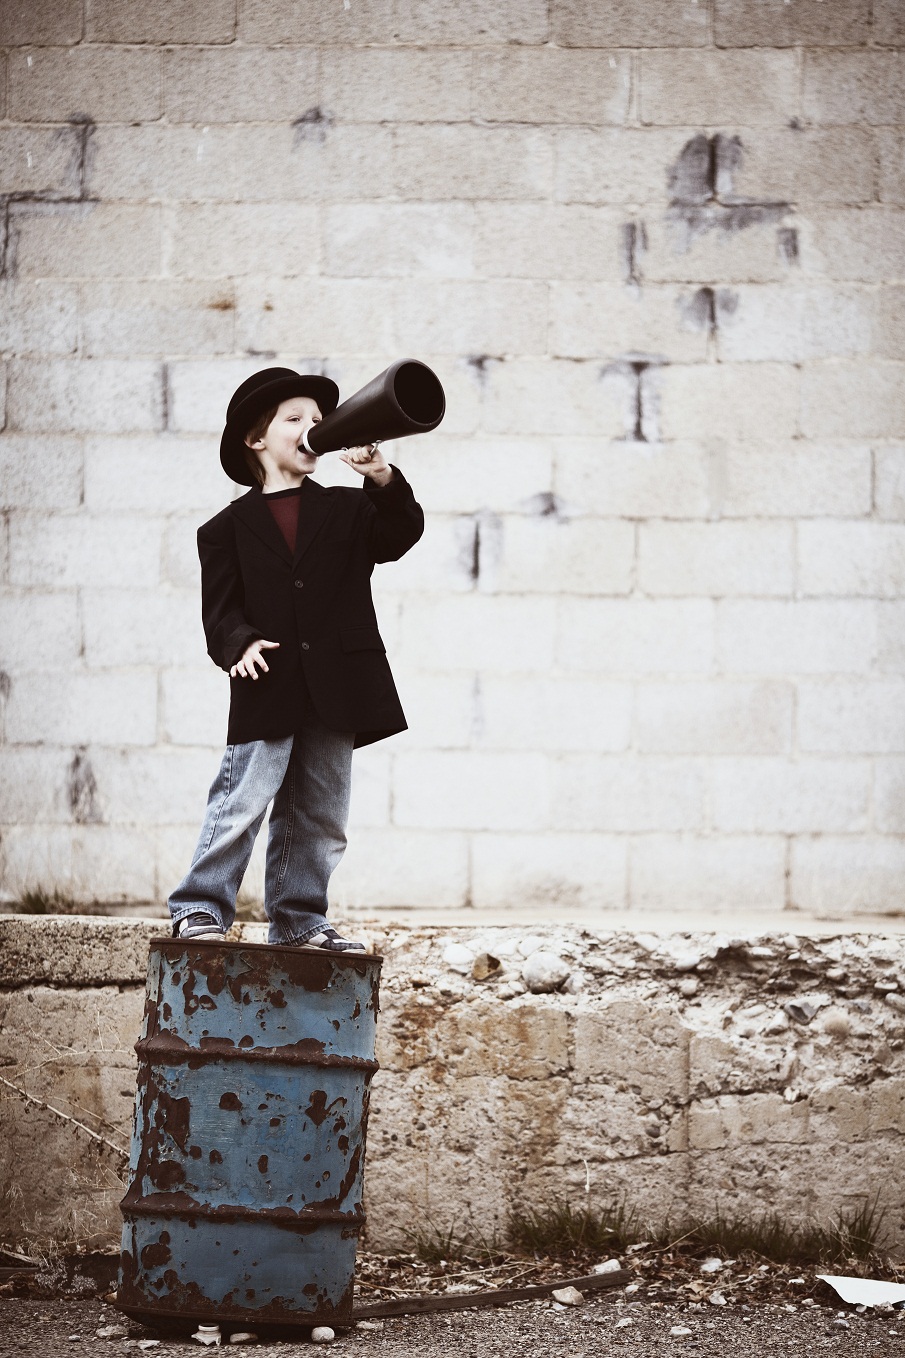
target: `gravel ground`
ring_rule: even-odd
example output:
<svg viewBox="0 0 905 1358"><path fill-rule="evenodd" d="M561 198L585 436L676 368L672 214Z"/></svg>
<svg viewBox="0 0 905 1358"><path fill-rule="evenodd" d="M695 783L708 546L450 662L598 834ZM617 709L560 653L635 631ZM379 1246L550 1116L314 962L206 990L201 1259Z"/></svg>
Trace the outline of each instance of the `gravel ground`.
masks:
<svg viewBox="0 0 905 1358"><path fill-rule="evenodd" d="M367 1323L380 1328L340 1333L332 1347L350 1358L421 1358L577 1358L629 1354L642 1358L683 1353L699 1358L804 1358L823 1353L838 1358L902 1355L905 1336L905 1314L854 1311L816 1306L792 1311L774 1304L746 1307L677 1306L620 1299L589 1299L583 1306L554 1311L547 1303L523 1303L499 1310L460 1312L447 1316L405 1317ZM123 1318L114 1308L97 1301L14 1299L0 1301L0 1358L34 1355L139 1355L146 1351L155 1358L176 1358L203 1349L192 1340L161 1337ZM300 1343L261 1343L253 1350L264 1358L292 1353ZM97 1338L96 1331L114 1324L126 1333L111 1339ZM671 1336L674 1325L691 1330L689 1335ZM159 1342L145 1351L140 1341L156 1338Z"/></svg>

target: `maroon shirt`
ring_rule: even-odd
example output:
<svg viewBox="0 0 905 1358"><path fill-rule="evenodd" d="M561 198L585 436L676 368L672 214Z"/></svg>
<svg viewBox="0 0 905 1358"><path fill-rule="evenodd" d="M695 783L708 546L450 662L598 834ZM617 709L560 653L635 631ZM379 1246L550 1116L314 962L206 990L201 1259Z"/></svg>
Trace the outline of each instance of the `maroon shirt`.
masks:
<svg viewBox="0 0 905 1358"><path fill-rule="evenodd" d="M297 533L302 485L282 491L267 493L264 498L286 542L290 552L294 553Z"/></svg>

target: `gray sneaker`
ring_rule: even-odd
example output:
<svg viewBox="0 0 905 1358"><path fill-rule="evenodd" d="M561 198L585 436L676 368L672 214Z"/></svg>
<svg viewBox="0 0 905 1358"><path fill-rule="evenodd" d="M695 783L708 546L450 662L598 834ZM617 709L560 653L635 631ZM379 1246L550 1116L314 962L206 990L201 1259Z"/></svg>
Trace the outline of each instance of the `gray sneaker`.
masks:
<svg viewBox="0 0 905 1358"><path fill-rule="evenodd" d="M300 946L314 947L323 950L335 952L343 952L347 951L366 952L365 944L344 939L331 925L326 925L322 930L305 940Z"/></svg>
<svg viewBox="0 0 905 1358"><path fill-rule="evenodd" d="M173 928L173 937L181 939L188 939L194 941L213 941L222 942L225 938L225 932L220 926L214 917L202 912L196 912L180 920Z"/></svg>

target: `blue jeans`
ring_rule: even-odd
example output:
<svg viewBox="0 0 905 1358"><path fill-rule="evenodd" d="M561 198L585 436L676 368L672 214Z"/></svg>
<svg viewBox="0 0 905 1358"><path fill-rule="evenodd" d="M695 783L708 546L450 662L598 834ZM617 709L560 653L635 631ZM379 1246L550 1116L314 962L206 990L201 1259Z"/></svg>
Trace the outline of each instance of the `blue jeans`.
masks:
<svg viewBox="0 0 905 1358"><path fill-rule="evenodd" d="M228 745L218 774L210 790L205 818L190 869L167 903L174 923L199 910L212 915L225 930L234 922L236 897L268 805L273 801L266 858L265 901L270 943L302 943L326 924L328 882L345 849L354 733L332 731L317 721L295 736Z"/></svg>

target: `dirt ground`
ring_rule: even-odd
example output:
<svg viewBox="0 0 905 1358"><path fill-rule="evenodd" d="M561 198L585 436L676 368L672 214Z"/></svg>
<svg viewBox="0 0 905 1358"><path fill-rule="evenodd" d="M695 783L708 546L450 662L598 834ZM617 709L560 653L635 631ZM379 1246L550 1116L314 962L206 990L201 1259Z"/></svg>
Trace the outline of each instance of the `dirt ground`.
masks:
<svg viewBox="0 0 905 1358"><path fill-rule="evenodd" d="M905 1335L905 1313L856 1313L849 1308L816 1306L792 1311L776 1304L715 1308L701 1303L683 1306L609 1298L591 1298L582 1306L555 1311L547 1302L522 1303L492 1311L463 1311L446 1316L406 1317L367 1322L379 1328L341 1332L332 1347L351 1358L572 1358L592 1358L611 1354L647 1358L686 1354L699 1358L803 1358L825 1353L833 1358L901 1357ZM204 1351L196 1341L163 1337L123 1318L115 1309L98 1301L56 1300L46 1302L16 1298L0 1300L0 1358L89 1354L112 1358L123 1353L138 1356L145 1352L156 1358L179 1358ZM297 1343L260 1343L253 1350L263 1358L289 1354L308 1344L303 1338ZM113 1324L125 1332L111 1339L97 1338L96 1331ZM692 1333L672 1337L670 1330L679 1325ZM156 1340L157 1344L144 1348L141 1341Z"/></svg>

